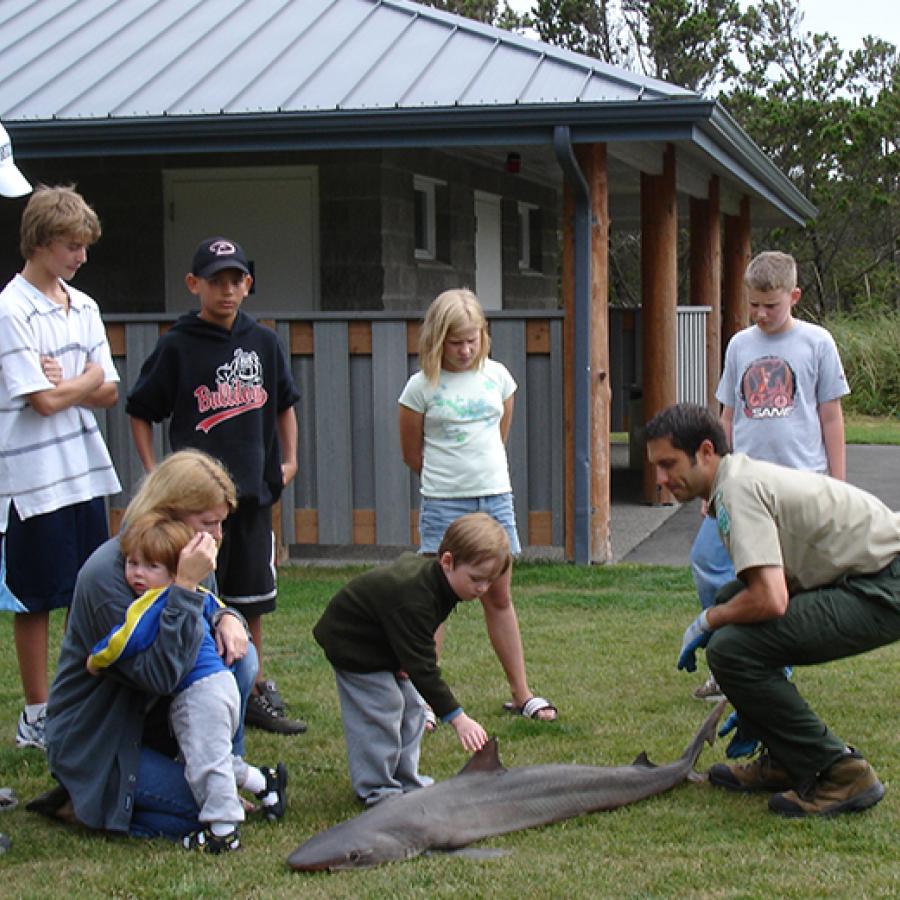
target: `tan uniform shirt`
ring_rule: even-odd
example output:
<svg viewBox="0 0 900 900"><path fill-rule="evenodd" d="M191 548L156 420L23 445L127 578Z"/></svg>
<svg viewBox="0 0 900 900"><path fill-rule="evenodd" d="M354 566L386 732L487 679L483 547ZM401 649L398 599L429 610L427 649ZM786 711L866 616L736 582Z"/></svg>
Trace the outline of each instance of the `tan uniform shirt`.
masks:
<svg viewBox="0 0 900 900"><path fill-rule="evenodd" d="M738 574L754 566L783 566L790 592L831 584L844 574L872 574L884 568L900 551L900 516L871 494L841 481L819 474L800 471L753 459L736 452L722 458L711 491L711 512L717 520L719 532Z"/></svg>

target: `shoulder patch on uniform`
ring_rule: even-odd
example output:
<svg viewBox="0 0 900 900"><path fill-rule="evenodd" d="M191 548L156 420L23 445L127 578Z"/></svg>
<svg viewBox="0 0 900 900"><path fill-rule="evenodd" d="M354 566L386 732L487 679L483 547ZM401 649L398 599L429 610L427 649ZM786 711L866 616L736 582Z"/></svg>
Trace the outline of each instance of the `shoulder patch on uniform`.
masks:
<svg viewBox="0 0 900 900"><path fill-rule="evenodd" d="M728 535L730 532L730 519L720 491L714 496L714 504L716 512L716 520L718 529L721 535Z"/></svg>

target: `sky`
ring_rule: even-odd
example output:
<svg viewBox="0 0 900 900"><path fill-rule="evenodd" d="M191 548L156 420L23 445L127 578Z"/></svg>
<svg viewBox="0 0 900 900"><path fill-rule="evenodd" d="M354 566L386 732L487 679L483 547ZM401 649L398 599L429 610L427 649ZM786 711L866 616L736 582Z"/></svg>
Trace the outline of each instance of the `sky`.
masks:
<svg viewBox="0 0 900 900"><path fill-rule="evenodd" d="M895 0L800 0L799 5L804 15L803 30L811 32L828 32L835 36L841 49L849 51L861 47L863 36L871 34L896 44L900 44L900 4ZM511 0L511 5L517 10L528 10L532 5L532 0ZM742 8L750 4L742 1Z"/></svg>

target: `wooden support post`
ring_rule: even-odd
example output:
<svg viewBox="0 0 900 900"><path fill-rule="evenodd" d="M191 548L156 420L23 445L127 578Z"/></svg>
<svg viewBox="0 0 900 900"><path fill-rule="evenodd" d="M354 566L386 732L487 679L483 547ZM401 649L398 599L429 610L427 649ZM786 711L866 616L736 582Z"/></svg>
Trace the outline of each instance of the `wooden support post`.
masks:
<svg viewBox="0 0 900 900"><path fill-rule="evenodd" d="M690 296L692 305L711 307L706 322L706 402L711 411L718 412L718 403L715 396L722 364L721 339L721 249L718 176L710 178L708 199L690 198Z"/></svg>
<svg viewBox="0 0 900 900"><path fill-rule="evenodd" d="M749 325L749 315L743 282L743 276L751 257L750 215L748 197L744 197L741 202L739 216L725 216L722 289L723 297L722 345L724 349L732 336Z"/></svg>
<svg viewBox="0 0 900 900"><path fill-rule="evenodd" d="M658 177L641 173L641 230L643 405L644 422L676 400L677 305L677 209L674 147L667 144L663 160L663 172ZM643 499L650 503L670 503L674 498L657 487L655 470L645 458L643 466Z"/></svg>
<svg viewBox="0 0 900 900"><path fill-rule="evenodd" d="M591 195L591 450L592 469L591 490L591 561L604 563L611 561L611 477L610 428L611 393L609 371L609 325L608 302L609 270L609 230L607 156L606 144L597 144L576 146L576 158L585 176Z"/></svg>

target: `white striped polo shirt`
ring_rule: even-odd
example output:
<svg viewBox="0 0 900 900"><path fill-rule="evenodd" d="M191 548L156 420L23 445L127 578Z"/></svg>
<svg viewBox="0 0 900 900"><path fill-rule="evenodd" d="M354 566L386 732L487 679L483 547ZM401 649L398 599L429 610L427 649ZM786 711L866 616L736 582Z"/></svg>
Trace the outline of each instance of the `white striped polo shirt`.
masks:
<svg viewBox="0 0 900 900"><path fill-rule="evenodd" d="M0 531L5 531L10 501L14 503L19 516L24 519L122 490L92 409L76 405L46 417L37 413L25 399L30 393L53 388L41 370L40 355L52 356L61 363L64 380L78 376L90 360L103 368L106 381L119 382L97 304L87 295L65 284L70 299L69 310L51 300L23 277L17 274L0 294Z"/></svg>

